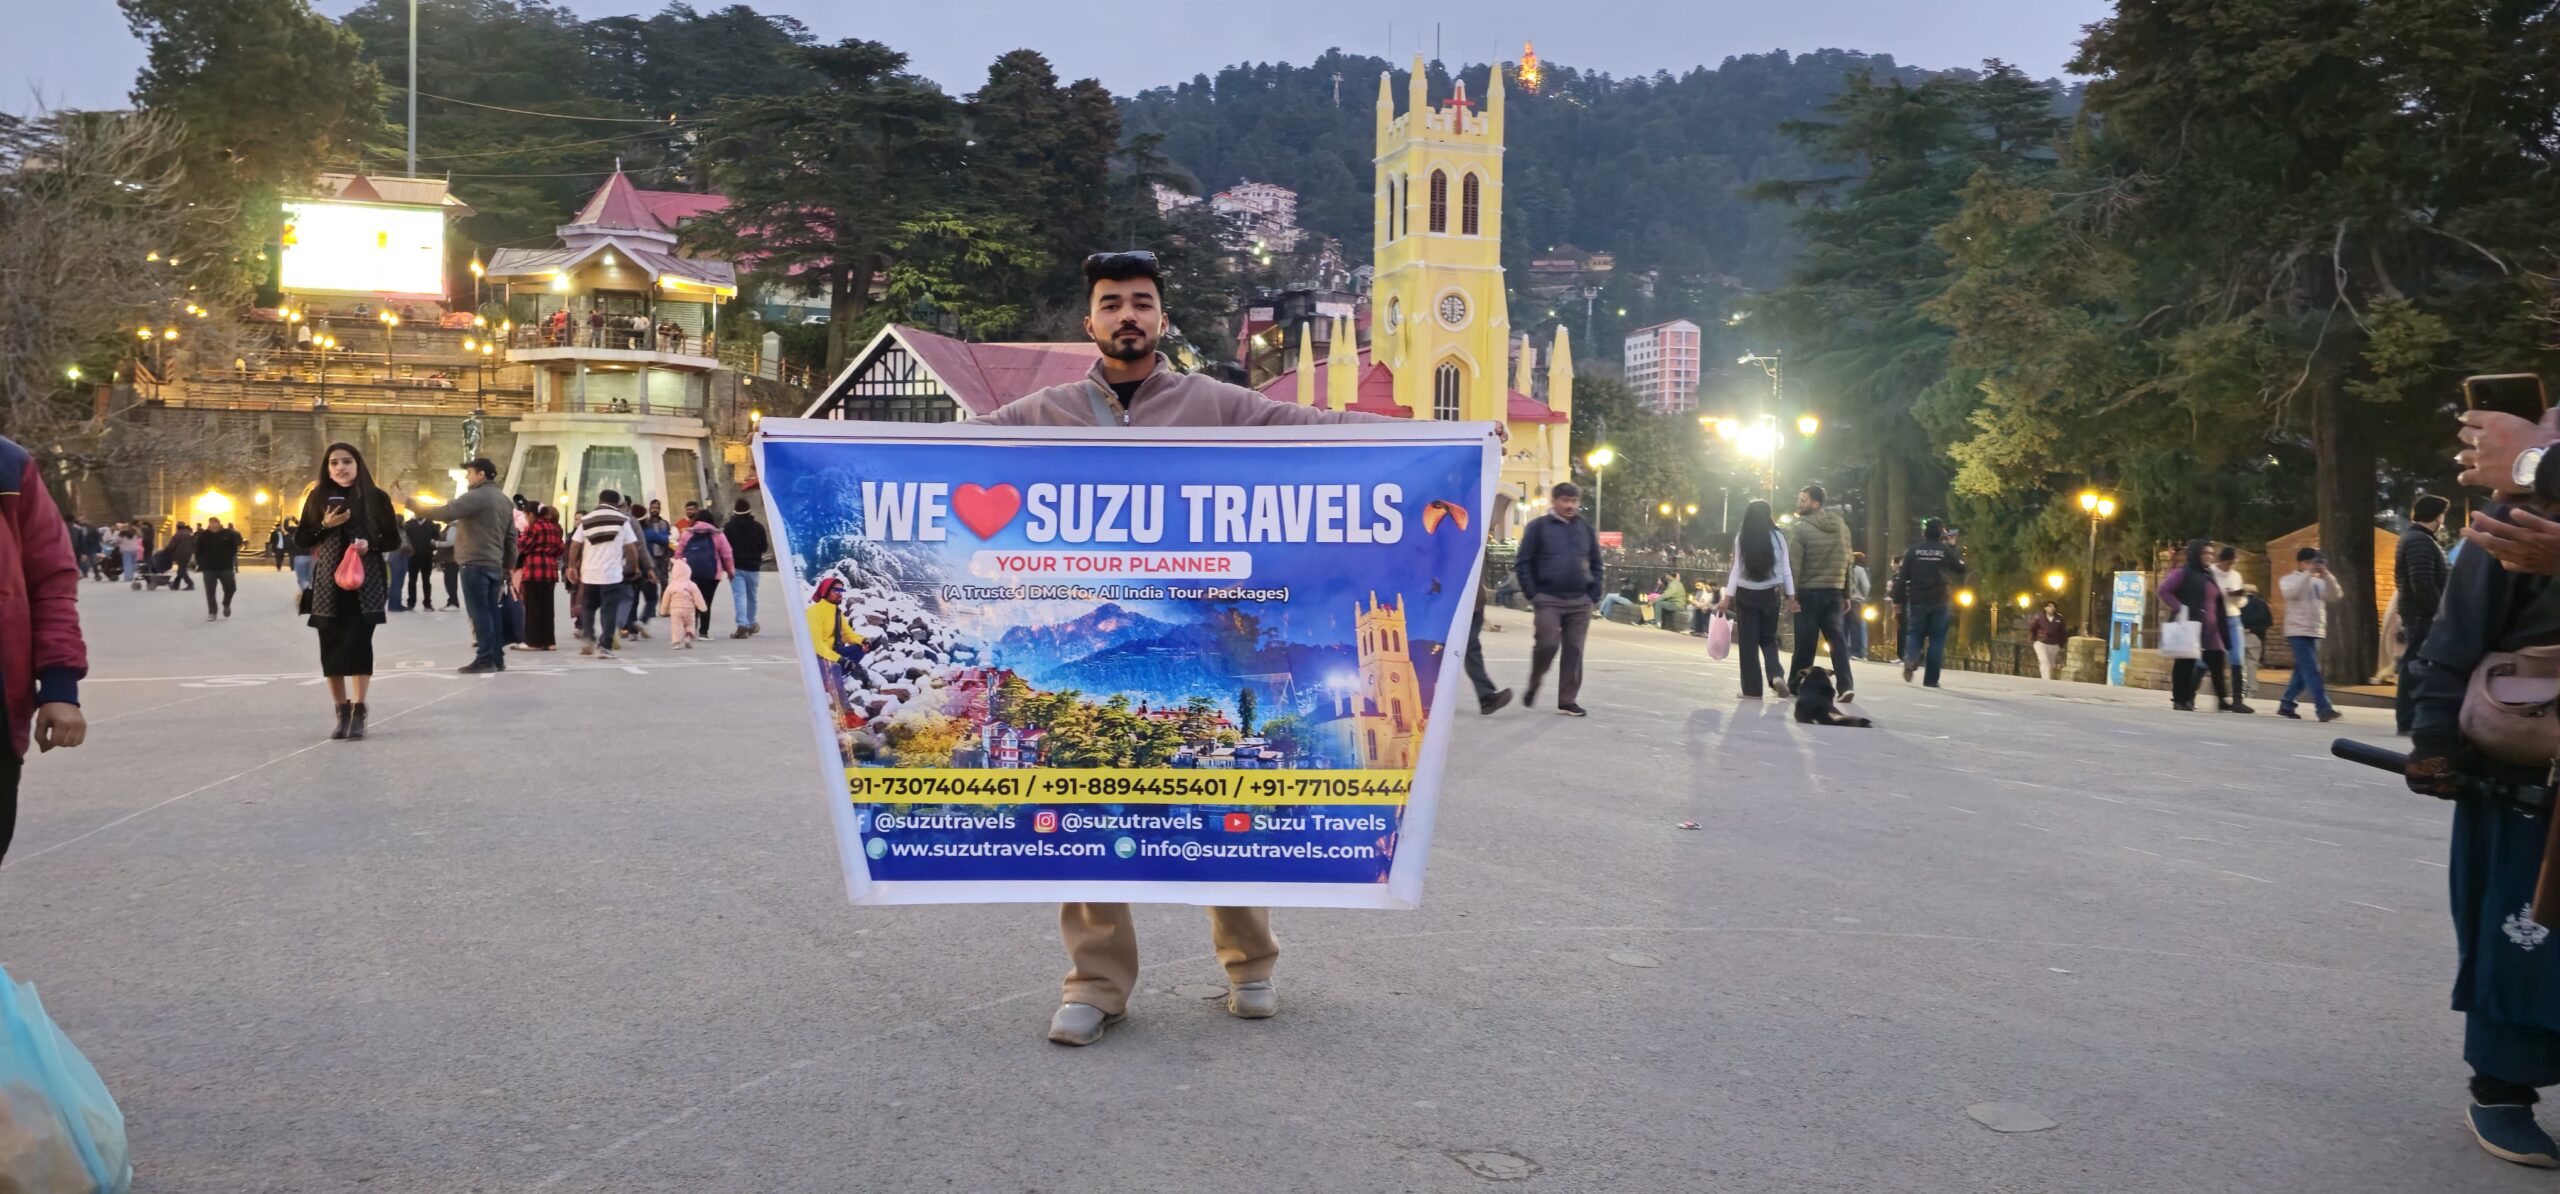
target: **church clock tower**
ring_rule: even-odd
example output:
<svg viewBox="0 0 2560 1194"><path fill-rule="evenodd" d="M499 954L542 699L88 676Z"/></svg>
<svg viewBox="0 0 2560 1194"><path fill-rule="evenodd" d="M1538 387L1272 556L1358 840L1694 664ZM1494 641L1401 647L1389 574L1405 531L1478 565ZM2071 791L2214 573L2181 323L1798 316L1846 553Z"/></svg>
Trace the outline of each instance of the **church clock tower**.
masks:
<svg viewBox="0 0 2560 1194"><path fill-rule="evenodd" d="M1395 401L1423 419L1508 421L1507 369L1510 328L1500 256L1504 93L1501 66L1494 66L1481 112L1470 103L1461 80L1446 106L1431 106L1423 59L1414 58L1405 113L1396 114L1390 73L1381 75L1376 112L1374 281L1371 304L1373 359L1392 368Z"/></svg>

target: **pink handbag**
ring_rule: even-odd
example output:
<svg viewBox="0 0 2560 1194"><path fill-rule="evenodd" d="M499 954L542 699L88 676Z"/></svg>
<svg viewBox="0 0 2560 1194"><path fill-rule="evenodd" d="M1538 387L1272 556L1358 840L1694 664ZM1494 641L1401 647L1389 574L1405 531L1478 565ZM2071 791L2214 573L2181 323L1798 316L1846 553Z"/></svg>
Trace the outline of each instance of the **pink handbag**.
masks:
<svg viewBox="0 0 2560 1194"><path fill-rule="evenodd" d="M364 587L366 571L363 562L364 542L350 542L333 574L334 583L343 590L359 591Z"/></svg>
<svg viewBox="0 0 2560 1194"><path fill-rule="evenodd" d="M1712 616L1707 637L1707 650L1711 659L1720 661L1726 658L1730 651L1733 635L1733 618L1718 612Z"/></svg>

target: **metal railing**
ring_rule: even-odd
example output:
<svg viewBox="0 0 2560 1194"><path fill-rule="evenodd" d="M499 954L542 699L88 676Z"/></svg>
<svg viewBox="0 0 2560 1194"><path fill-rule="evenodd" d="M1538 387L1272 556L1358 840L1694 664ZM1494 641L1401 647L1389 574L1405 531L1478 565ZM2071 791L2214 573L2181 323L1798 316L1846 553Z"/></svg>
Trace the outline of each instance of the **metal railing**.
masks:
<svg viewBox="0 0 2560 1194"><path fill-rule="evenodd" d="M573 321L564 326L519 326L507 338L508 347L522 349L584 347L614 350L659 352L719 360L719 347L710 338L697 336L679 329L661 331L655 328L592 327Z"/></svg>
<svg viewBox="0 0 2560 1194"><path fill-rule="evenodd" d="M495 414L519 414L532 410L532 393L530 389L473 388L330 381L325 384L297 379L197 380L164 388L160 398L168 407L282 411L307 411L324 401L329 409L372 413L465 415L476 409Z"/></svg>

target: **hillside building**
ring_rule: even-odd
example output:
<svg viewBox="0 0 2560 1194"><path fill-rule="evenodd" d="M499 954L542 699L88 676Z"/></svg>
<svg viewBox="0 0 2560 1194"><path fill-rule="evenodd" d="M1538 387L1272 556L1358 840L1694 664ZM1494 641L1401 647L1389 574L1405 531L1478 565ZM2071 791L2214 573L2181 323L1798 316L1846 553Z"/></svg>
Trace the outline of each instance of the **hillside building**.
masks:
<svg viewBox="0 0 2560 1194"><path fill-rule="evenodd" d="M1700 378L1701 327L1687 320L1677 320L1633 331L1624 340L1623 371L1627 384L1646 408L1657 413L1684 413L1695 409Z"/></svg>

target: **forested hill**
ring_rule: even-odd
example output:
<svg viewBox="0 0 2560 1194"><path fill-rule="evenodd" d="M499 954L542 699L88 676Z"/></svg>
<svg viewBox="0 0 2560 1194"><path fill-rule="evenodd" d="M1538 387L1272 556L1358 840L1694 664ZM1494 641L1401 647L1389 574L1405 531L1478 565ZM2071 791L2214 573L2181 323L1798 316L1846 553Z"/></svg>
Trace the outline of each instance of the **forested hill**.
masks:
<svg viewBox="0 0 2560 1194"><path fill-rule="evenodd" d="M1780 126L1788 120L1814 119L1851 74L1916 82L1932 73L1879 55L1826 49L1798 56L1782 51L1729 58L1716 67L1622 79L1545 62L1541 93L1508 95L1505 264L1517 274L1530 254L1563 244L1616 254L1621 276L1657 268L1670 289L1717 289L1720 278L1759 288L1782 284L1798 245L1789 208L1745 198L1746 185L1768 178L1802 178L1819 172ZM1370 247L1374 103L1383 59L1336 50L1306 64L1239 64L1173 87L1148 90L1122 102L1124 124L1131 133L1161 132L1165 154L1212 192L1245 179L1274 182L1300 192L1300 224L1338 238L1355 260L1365 261ZM1486 67L1463 71L1472 98L1485 95ZM1451 86L1444 67L1434 64L1431 95L1444 101ZM1400 63L1394 89L1401 105L1406 78Z"/></svg>

